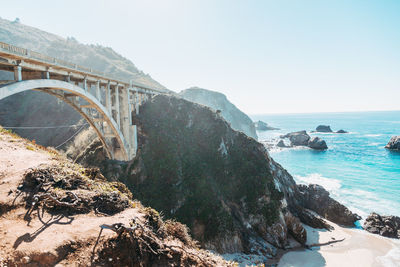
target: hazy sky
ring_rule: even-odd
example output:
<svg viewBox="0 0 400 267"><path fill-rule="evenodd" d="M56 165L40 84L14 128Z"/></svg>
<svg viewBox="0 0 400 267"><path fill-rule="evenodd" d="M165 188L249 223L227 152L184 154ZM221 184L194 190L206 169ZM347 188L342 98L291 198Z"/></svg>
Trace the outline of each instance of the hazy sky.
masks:
<svg viewBox="0 0 400 267"><path fill-rule="evenodd" d="M65 1L16 0L1 2L0 17L13 20L18 16L22 23L66 37L71 36L84 43L96 43L111 47L134 62L136 66L170 89L177 91L193 86L197 86L225 93L232 102L247 113L270 113L373 110L400 110L400 1L368 0L303 1L199 0L181 0L105 1L71 0Z"/></svg>

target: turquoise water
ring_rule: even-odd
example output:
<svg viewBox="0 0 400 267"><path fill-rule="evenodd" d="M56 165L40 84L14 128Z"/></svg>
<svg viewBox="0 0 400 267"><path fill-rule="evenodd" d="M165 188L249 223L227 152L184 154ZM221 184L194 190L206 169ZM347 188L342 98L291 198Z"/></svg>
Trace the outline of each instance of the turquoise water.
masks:
<svg viewBox="0 0 400 267"><path fill-rule="evenodd" d="M261 119L272 126L282 128L277 131L258 132L260 141L275 138L282 134L294 131L303 130L312 131L320 124L330 125L333 131L344 129L350 134L318 133L310 134L324 139L329 147L328 151L315 151L305 148L285 149L270 152L271 156L292 174L298 183L315 183L323 185L331 194L335 198L363 217L363 218L373 211L380 213L400 216L400 152L393 152L384 148L392 135L400 135L400 111L385 112L330 113L266 115L252 115L253 120Z"/></svg>

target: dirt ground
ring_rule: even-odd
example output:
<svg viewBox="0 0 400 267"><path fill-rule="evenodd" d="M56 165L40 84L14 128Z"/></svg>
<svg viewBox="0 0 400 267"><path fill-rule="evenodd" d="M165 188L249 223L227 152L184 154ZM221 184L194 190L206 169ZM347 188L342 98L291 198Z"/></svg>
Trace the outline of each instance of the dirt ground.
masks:
<svg viewBox="0 0 400 267"><path fill-rule="evenodd" d="M26 173L42 166L55 166L65 159L51 150L43 148L29 141L0 129L0 266L115 266L146 266L150 264L154 266L221 266L232 265L218 256L202 250L191 244L185 244L179 237L159 234L161 228L156 231L150 227L149 217L144 211L148 210L138 203L112 216L92 211L78 214L60 213L56 214L49 212L44 208L32 209L36 205L28 203L21 186ZM126 227L129 231L118 231L105 227L117 223ZM100 226L104 227L99 238ZM136 225L136 231L132 226L132 220Z"/></svg>

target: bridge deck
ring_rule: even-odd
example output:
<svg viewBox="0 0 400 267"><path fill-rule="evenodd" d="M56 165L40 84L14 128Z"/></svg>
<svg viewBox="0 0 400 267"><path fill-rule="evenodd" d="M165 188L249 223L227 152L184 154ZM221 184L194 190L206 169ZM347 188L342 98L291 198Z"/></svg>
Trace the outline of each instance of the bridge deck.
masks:
<svg viewBox="0 0 400 267"><path fill-rule="evenodd" d="M135 87L150 93L165 93L157 88L132 81L123 81L108 77L105 73L82 66L63 60L52 57L5 43L0 42L0 69L7 70L18 65L24 68L24 70L28 70L44 72L49 71L54 74L65 76L69 76L73 79L83 80L85 77L88 81L95 82L99 81L104 84L110 82L112 86L118 84L127 88L131 87Z"/></svg>

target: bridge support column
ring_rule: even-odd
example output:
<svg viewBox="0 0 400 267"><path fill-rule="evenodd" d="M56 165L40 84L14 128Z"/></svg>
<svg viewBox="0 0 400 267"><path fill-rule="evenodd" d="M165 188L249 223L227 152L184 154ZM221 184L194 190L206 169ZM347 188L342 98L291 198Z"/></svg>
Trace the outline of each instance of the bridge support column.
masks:
<svg viewBox="0 0 400 267"><path fill-rule="evenodd" d="M100 85L100 81L97 81L96 84L96 97L99 101L100 102L101 102L101 98Z"/></svg>
<svg viewBox="0 0 400 267"><path fill-rule="evenodd" d="M120 128L121 125L120 120L120 112L119 95L119 86L118 83L115 87L115 103L116 119L117 124Z"/></svg>
<svg viewBox="0 0 400 267"><path fill-rule="evenodd" d="M71 75L69 72L65 79L66 82L70 83L71 81Z"/></svg>
<svg viewBox="0 0 400 267"><path fill-rule="evenodd" d="M87 82L87 78L85 75L83 82L83 86L85 91L88 91Z"/></svg>
<svg viewBox="0 0 400 267"><path fill-rule="evenodd" d="M18 65L19 66L15 66L14 69L14 80L17 81L22 81L22 67Z"/></svg>
<svg viewBox="0 0 400 267"><path fill-rule="evenodd" d="M129 108L130 103L129 96L129 89L125 87L121 90L122 94L121 95L122 103L120 103L121 109L122 122L120 127L126 141L128 148L128 156L131 157L131 151L132 143L130 139L130 129Z"/></svg>
<svg viewBox="0 0 400 267"><path fill-rule="evenodd" d="M106 108L110 115L112 115L111 102L111 87L110 80L107 84L106 89L106 95L105 93L106 97L105 102Z"/></svg>

